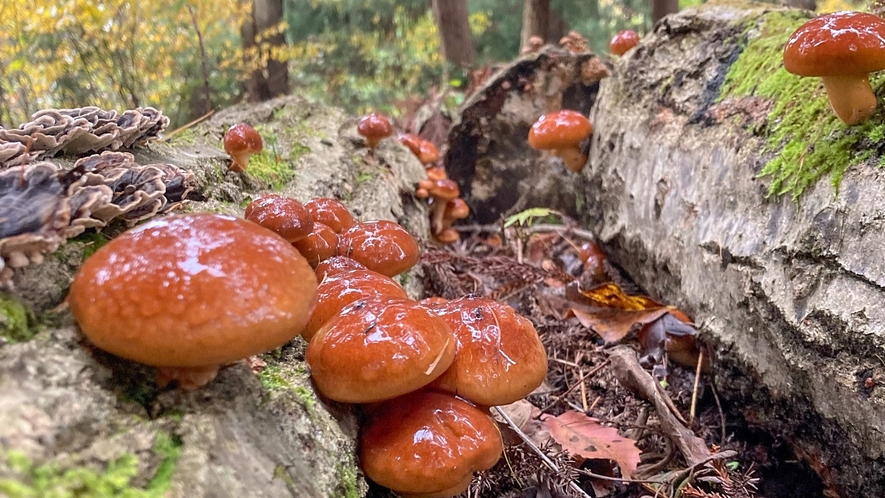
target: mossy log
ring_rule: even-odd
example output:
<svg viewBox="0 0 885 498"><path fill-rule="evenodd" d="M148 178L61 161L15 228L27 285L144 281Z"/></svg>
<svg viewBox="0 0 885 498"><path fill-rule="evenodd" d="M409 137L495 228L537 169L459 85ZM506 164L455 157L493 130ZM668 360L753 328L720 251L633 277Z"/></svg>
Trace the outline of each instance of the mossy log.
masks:
<svg viewBox="0 0 885 498"><path fill-rule="evenodd" d="M880 108L868 122L848 128L831 115L819 79L794 77L783 70L781 56L784 42L794 29L813 14L804 11L718 5L686 10L660 21L649 35L615 64L612 77L603 81L591 119L596 129L591 146L590 165L584 174L584 217L613 256L653 296L678 306L693 316L715 352L715 384L731 406L741 410L748 422L778 434L819 474L830 492L840 496L885 497L885 331L885 175L880 167L885 149L885 115ZM885 95L882 76L872 78L880 103Z"/></svg>
<svg viewBox="0 0 885 498"><path fill-rule="evenodd" d="M193 393L157 389L152 370L91 348L62 304L69 283L84 258L125 226L109 226L98 234L88 232L67 242L41 264L15 270L13 291L0 295L0 496L64 496L275 497L358 497L368 489L355 460L357 421L350 407L322 401L313 391L303 359L304 343L299 339L262 357L268 365L257 375L245 361L223 369L215 381ZM426 210L412 200L411 191L425 173L412 154L394 140L383 141L371 158L355 130L356 121L340 111L291 97L256 105L236 107L216 114L210 121L136 153L138 163L168 162L193 171L198 184L183 211L213 211L241 215L246 203L261 192L272 190L303 200L327 195L342 199L358 219L395 219L419 236L427 233ZM226 171L229 159L219 147L223 129L242 120L253 125L263 134L266 152L254 157L245 175Z"/></svg>

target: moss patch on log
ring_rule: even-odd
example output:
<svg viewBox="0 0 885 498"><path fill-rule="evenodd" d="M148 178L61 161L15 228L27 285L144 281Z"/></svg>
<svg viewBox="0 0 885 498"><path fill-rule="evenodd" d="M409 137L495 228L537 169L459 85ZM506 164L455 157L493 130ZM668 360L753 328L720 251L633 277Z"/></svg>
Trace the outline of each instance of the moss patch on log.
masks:
<svg viewBox="0 0 885 498"><path fill-rule="evenodd" d="M11 343L23 342L29 340L35 336L39 330L36 326L33 314L26 306L13 297L0 292L0 337Z"/></svg>
<svg viewBox="0 0 885 498"><path fill-rule="evenodd" d="M744 33L745 47L735 63L730 67L720 92L720 101L726 98L758 97L770 100L775 105L768 117L767 151L776 153L761 172L759 176L771 176L769 195L776 196L790 194L797 201L804 190L829 174L832 185L837 190L845 172L850 167L870 160L873 156L882 157L880 148L885 137L885 113L880 105L871 119L854 126L846 126L832 113L820 78L798 77L787 72L783 67L782 50L793 31L809 19L804 11L770 11L753 20ZM885 74L872 75L871 83L877 96L882 97L885 90Z"/></svg>

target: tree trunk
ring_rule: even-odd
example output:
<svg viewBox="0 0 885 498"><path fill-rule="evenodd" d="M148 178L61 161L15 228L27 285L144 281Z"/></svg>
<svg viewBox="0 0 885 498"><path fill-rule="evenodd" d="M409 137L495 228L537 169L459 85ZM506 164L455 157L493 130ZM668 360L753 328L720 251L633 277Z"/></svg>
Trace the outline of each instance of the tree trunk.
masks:
<svg viewBox="0 0 885 498"><path fill-rule="evenodd" d="M261 46L256 43L256 38L266 31L279 25L283 20L283 0L252 0L253 9L251 19L246 21L241 28L241 35L244 51L249 53L251 49L258 49L253 58L247 59L247 64L252 64L254 60L262 60L270 47L277 47L286 45L285 35L281 32L263 38ZM259 102L290 93L288 67L286 62L267 57L267 63L262 67L255 67L245 85L248 100L252 102Z"/></svg>
<svg viewBox="0 0 885 498"><path fill-rule="evenodd" d="M476 55L475 47L469 25L467 4L466 0L432 0L432 8L437 27L440 34L442 52L445 59L452 64L463 67L470 67L474 62Z"/></svg>
<svg viewBox="0 0 885 498"><path fill-rule="evenodd" d="M521 43L520 47L521 51L528 47L530 38L534 36L540 37L545 42L550 41L548 36L549 32L549 12L550 0L524 0L521 36Z"/></svg>
<svg viewBox="0 0 885 498"><path fill-rule="evenodd" d="M652 22L656 22L667 15L678 12L678 0L652 0Z"/></svg>

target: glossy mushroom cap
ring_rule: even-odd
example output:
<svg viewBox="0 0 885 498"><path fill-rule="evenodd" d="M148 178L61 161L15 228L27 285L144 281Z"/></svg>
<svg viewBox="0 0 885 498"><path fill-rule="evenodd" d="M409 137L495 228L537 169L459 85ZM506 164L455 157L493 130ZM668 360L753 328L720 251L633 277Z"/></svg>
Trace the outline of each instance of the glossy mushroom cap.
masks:
<svg viewBox="0 0 885 498"><path fill-rule="evenodd" d="M378 113L370 113L361 119L358 124L357 129L358 133L365 137L367 148L374 149L381 140L392 135L393 129L391 124L387 117Z"/></svg>
<svg viewBox="0 0 885 498"><path fill-rule="evenodd" d="M321 223L313 223L313 230L305 237L294 242L293 245L305 258L311 266L315 268L323 261L336 255L338 242L338 235L329 227Z"/></svg>
<svg viewBox="0 0 885 498"><path fill-rule="evenodd" d="M308 236L313 229L314 225L313 215L297 200L276 195L269 195L255 200L246 207L245 218L250 221L258 224L276 233L290 242L295 242Z"/></svg>
<svg viewBox="0 0 885 498"><path fill-rule="evenodd" d="M312 215L315 222L321 223L329 227L336 233L340 233L356 223L348 209L339 200L332 198L315 198L305 203L305 207Z"/></svg>
<svg viewBox="0 0 885 498"><path fill-rule="evenodd" d="M363 428L360 438L360 461L367 476L378 484L388 487L404 497L448 497L460 494L468 488L474 472L489 469L499 460L503 452L503 443L499 430L488 414L464 401L443 393L420 391L387 402L376 408L371 418Z"/></svg>
<svg viewBox="0 0 885 498"><path fill-rule="evenodd" d="M418 262L419 252L417 242L403 227L394 222L383 220L358 223L339 235L338 255L352 258L372 270L387 276L392 277L406 271L414 266Z"/></svg>
<svg viewBox="0 0 885 498"><path fill-rule="evenodd" d="M369 403L386 400L414 391L436 379L451 363L454 356L455 341L451 331L444 321L424 307L410 300L375 297L356 301L342 309L338 315L326 323L311 340L306 351L306 359L311 368L312 378L320 393L332 400L350 403Z"/></svg>
<svg viewBox="0 0 885 498"><path fill-rule="evenodd" d="M822 77L833 110L842 121L850 125L863 121L873 114L876 106L876 98L869 84L868 73L885 69L885 20L868 13L844 11L820 16L809 21L797 29L786 44L784 52L784 67L788 72L801 76L817 76Z"/></svg>
<svg viewBox="0 0 885 498"><path fill-rule="evenodd" d="M231 157L233 161L230 170L236 172L243 172L246 170L250 156L263 150L263 142L259 133L254 128L242 122L231 127L225 134L223 141L224 149Z"/></svg>
<svg viewBox="0 0 885 498"><path fill-rule="evenodd" d="M508 305L486 298L458 298L431 310L445 320L455 335L456 341L455 360L446 372L432 383L431 387L453 393L478 404L488 406L509 404L525 397L542 383L547 373L547 355L535 329L529 320L519 315Z"/></svg>
<svg viewBox="0 0 885 498"><path fill-rule="evenodd" d="M561 110L556 112L543 115L531 128L528 137L529 146L537 150L551 150L563 159L567 167L573 171L579 172L588 158L580 151L580 143L591 135L593 128L588 119L578 112L571 110Z"/></svg>
<svg viewBox="0 0 885 498"><path fill-rule="evenodd" d="M308 342L316 335L320 328L340 313L344 307L358 300L381 296L402 299L409 299L400 285L390 278L373 271L364 269L343 271L322 280L317 288L317 303L301 336Z"/></svg>
<svg viewBox="0 0 885 498"><path fill-rule="evenodd" d="M440 158L439 150L432 142L425 140L413 134L408 133L400 136L399 140L402 144L407 146L419 160L422 164L426 165L438 161Z"/></svg>
<svg viewBox="0 0 885 498"><path fill-rule="evenodd" d="M619 56L621 56L629 50L637 45L640 39L639 35L635 31L629 30L624 30L619 32L611 39L609 47L612 54Z"/></svg>
<svg viewBox="0 0 885 498"><path fill-rule="evenodd" d="M288 342L303 330L314 305L317 283L313 271L296 249L273 232L240 218L204 213L156 219L124 233L101 248L83 264L72 283L68 297L71 310L84 333L96 346L118 356L163 369L174 378L176 369L214 372L218 366L273 349Z"/></svg>
<svg viewBox="0 0 885 498"><path fill-rule="evenodd" d="M333 256L324 260L317 266L315 271L318 281L321 282L325 279L336 275L340 273L352 270L366 270L367 268L362 264L348 257L342 256Z"/></svg>

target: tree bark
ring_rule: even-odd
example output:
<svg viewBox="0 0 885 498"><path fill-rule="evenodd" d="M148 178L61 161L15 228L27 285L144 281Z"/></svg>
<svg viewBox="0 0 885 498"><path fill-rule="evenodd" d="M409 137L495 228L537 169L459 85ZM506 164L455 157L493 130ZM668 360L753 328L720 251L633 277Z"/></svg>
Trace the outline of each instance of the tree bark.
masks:
<svg viewBox="0 0 885 498"><path fill-rule="evenodd" d="M469 67L473 65L476 55L474 43L469 25L467 4L466 0L432 0L432 8L436 24L440 35L442 52L445 59L452 64L463 67Z"/></svg>
<svg viewBox="0 0 885 498"><path fill-rule="evenodd" d="M286 46L285 36L282 32L263 37L261 46L257 42L257 38L268 30L277 26L283 21L283 0L252 0L253 9L251 19L247 20L241 28L241 35L244 51L248 53L250 49L257 50L255 56L259 61L267 56L265 65L254 69L245 84L247 97L250 102L259 102L290 93L290 89L287 63L270 57L268 53L270 48L275 47ZM254 60L246 60L247 64L252 64Z"/></svg>
<svg viewBox="0 0 885 498"><path fill-rule="evenodd" d="M678 0L652 0L652 21L656 22L667 15L678 12Z"/></svg>
<svg viewBox="0 0 885 498"><path fill-rule="evenodd" d="M549 41L550 9L550 0L524 0L521 36L521 42L520 47L521 51L528 47L530 38L534 36L538 36L545 42Z"/></svg>

